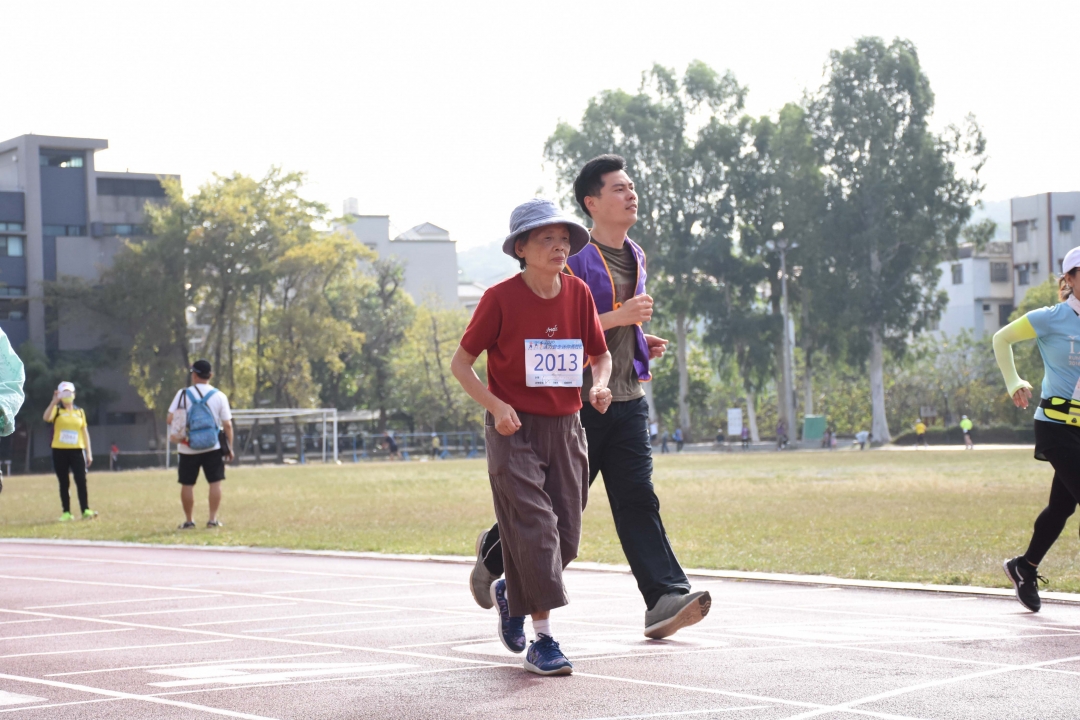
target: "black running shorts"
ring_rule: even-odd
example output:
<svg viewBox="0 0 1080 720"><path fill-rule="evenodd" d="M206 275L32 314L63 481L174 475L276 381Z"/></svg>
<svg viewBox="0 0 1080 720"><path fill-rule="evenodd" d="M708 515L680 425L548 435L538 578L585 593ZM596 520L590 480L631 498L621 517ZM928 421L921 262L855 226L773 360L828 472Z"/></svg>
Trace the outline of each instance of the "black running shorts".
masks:
<svg viewBox="0 0 1080 720"><path fill-rule="evenodd" d="M208 483L216 483L225 479L225 465L221 448L195 454L180 454L178 467L179 483L186 486L195 486L201 468Z"/></svg>

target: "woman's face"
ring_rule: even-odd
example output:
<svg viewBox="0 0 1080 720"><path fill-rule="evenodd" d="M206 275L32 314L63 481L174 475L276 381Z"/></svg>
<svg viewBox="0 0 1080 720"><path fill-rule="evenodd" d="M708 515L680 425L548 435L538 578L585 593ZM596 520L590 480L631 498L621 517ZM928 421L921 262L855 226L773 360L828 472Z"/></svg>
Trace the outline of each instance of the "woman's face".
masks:
<svg viewBox="0 0 1080 720"><path fill-rule="evenodd" d="M515 251L518 256L525 259L527 267L542 272L558 273L563 270L570 252L570 231L563 223L539 227L531 231L527 239L517 241L515 245Z"/></svg>
<svg viewBox="0 0 1080 720"><path fill-rule="evenodd" d="M60 398L62 403L66 406L70 406L74 403L75 393L71 391L66 391L61 394Z"/></svg>

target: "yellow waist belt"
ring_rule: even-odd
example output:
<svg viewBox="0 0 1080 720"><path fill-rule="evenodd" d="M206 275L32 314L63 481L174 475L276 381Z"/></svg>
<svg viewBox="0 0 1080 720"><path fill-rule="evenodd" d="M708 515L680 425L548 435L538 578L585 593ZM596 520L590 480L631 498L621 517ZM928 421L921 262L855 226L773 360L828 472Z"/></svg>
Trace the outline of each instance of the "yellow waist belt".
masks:
<svg viewBox="0 0 1080 720"><path fill-rule="evenodd" d="M1040 406L1048 418L1069 424L1080 426L1080 402L1075 400L1058 397L1049 397L1041 400Z"/></svg>

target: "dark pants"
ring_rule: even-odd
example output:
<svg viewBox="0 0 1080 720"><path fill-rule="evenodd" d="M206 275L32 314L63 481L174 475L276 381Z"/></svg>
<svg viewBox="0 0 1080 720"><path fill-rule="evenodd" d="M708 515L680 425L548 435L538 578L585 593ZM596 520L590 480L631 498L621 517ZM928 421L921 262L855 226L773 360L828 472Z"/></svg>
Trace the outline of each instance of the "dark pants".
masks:
<svg viewBox="0 0 1080 720"><path fill-rule="evenodd" d="M1036 457L1049 462L1055 471L1048 504L1036 519L1032 538L1024 557L1032 564L1039 564L1062 532L1068 520L1073 514L1080 499L1080 468L1076 461L1080 447L1080 429L1062 424L1035 419Z"/></svg>
<svg viewBox="0 0 1080 720"><path fill-rule="evenodd" d="M52 451L54 468L59 482L59 491L63 512L70 512L70 498L69 494L70 482L69 474L74 476L81 512L85 512L89 508L88 501L86 468L83 450L79 449L60 449L54 448Z"/></svg>
<svg viewBox="0 0 1080 720"><path fill-rule="evenodd" d="M613 403L606 414L600 414L590 405L585 405L579 413L588 443L590 487L598 473L602 473L618 536L627 559L648 608L652 608L663 595L674 592L689 593L690 585L671 548L659 514L659 502L652 484L652 462L648 431L648 405L645 397L636 400ZM502 552L494 551L499 541L498 524L489 533L482 551L485 566L495 575L503 574Z"/></svg>

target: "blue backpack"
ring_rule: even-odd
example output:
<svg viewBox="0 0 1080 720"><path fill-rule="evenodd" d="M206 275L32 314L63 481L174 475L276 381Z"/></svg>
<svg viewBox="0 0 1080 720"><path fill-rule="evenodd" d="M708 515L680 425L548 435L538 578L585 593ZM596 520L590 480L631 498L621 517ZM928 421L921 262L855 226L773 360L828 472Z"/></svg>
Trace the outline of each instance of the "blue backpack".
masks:
<svg viewBox="0 0 1080 720"><path fill-rule="evenodd" d="M190 388L185 391L190 402L187 411L188 444L192 450L210 450L219 442L219 429L212 412L206 405L207 400L216 393L216 389L211 389L207 394L196 399Z"/></svg>

